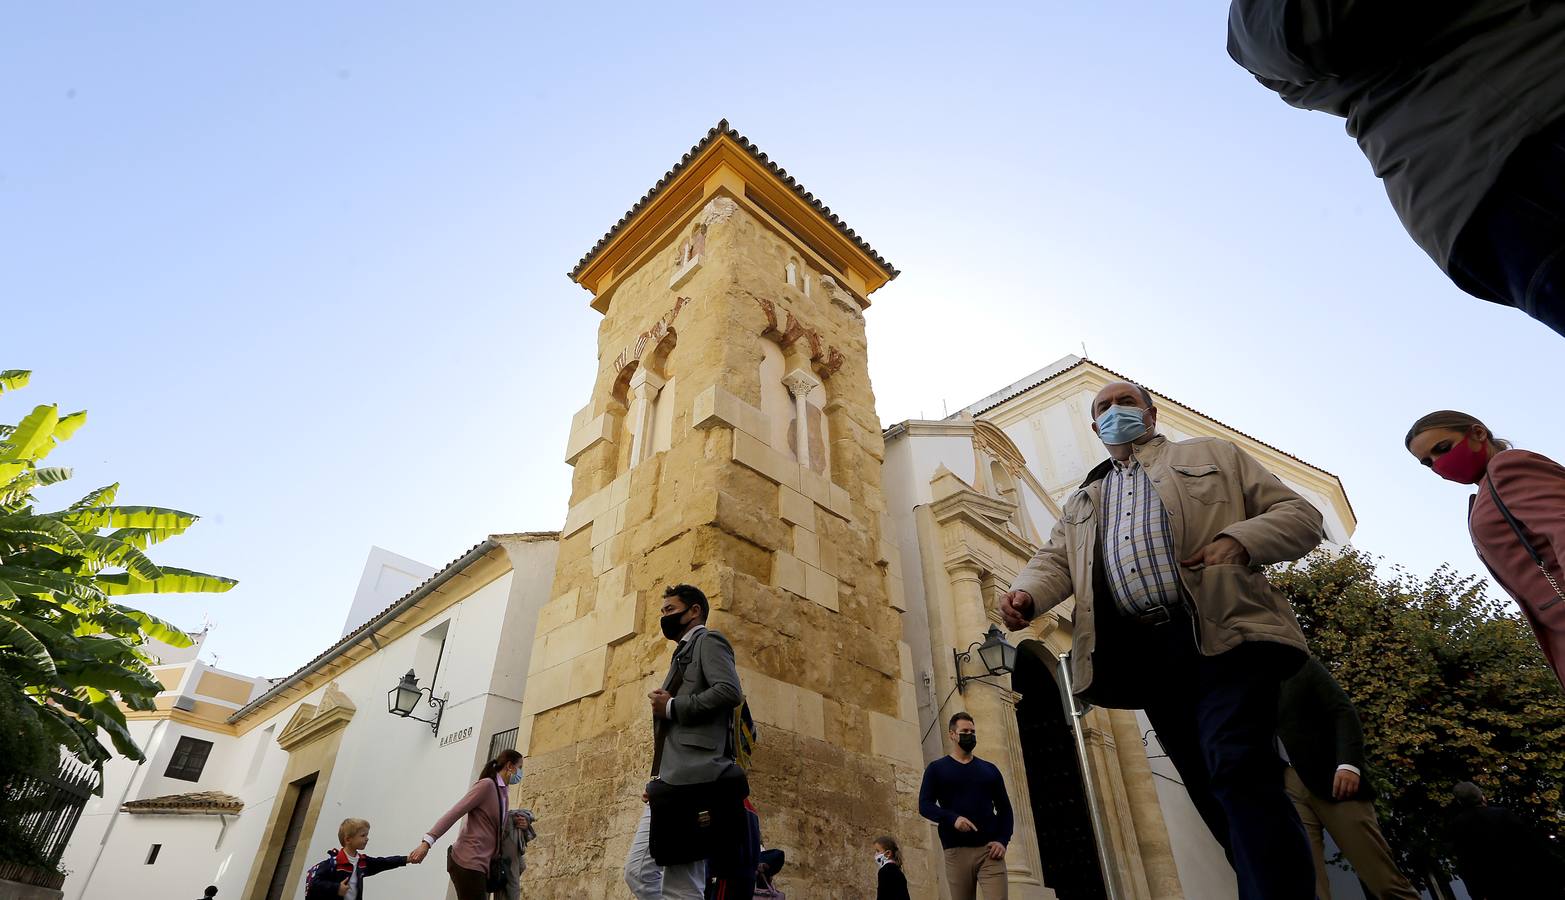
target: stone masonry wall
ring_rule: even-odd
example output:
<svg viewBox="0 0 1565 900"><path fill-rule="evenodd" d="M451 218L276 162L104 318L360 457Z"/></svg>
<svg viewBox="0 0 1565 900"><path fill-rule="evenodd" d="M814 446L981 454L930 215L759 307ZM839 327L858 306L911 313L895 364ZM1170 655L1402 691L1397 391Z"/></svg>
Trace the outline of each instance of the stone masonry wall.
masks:
<svg viewBox="0 0 1565 900"><path fill-rule="evenodd" d="M720 195L616 287L599 331L599 370L590 404L574 420L567 456L575 467L570 511L562 535L552 599L541 613L520 725L527 774L516 799L540 813L540 839L530 851L525 890L529 897L625 897L620 872L637 819L652 756L648 692L661 683L672 647L657 629L662 587L683 580L703 588L715 606L709 625L730 638L760 735L750 779L765 843L789 853L782 885L793 898L868 898L875 893L870 841L883 832L902 840L915 897L936 897L927 825L915 813L921 765L909 650L900 640L900 589L894 549L882 541L881 435L868 376L863 320L856 303L807 262L805 254L732 199ZM795 388L821 392L830 468L805 467L761 411L763 340L781 347ZM673 403L665 449L648 443L634 460L638 429L649 443L652 404ZM794 286L783 275L790 259L799 267Z"/></svg>

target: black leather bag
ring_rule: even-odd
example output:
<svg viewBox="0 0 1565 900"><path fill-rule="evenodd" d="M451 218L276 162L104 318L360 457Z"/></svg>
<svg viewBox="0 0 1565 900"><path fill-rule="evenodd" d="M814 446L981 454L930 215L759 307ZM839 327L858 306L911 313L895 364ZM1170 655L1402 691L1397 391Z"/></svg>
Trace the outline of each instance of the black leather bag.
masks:
<svg viewBox="0 0 1565 900"><path fill-rule="evenodd" d="M659 779L652 780L647 786L651 815L648 851L659 865L668 866L728 855L733 849L730 845L743 841L748 832L744 801L749 795L748 782L743 769L731 764L716 781L686 785L671 785Z"/></svg>

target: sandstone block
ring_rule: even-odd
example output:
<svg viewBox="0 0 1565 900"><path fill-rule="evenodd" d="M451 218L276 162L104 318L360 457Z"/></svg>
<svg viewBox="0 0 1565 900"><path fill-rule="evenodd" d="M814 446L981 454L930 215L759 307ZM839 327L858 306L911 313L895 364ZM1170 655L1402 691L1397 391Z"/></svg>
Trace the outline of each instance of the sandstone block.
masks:
<svg viewBox="0 0 1565 900"><path fill-rule="evenodd" d="M922 760L916 716L913 720L895 718L871 710L869 716L872 751L877 755L900 761L915 766Z"/></svg>
<svg viewBox="0 0 1565 900"><path fill-rule="evenodd" d="M537 626L537 633L543 636L576 617L578 590L573 589L557 597L544 605L539 612Z"/></svg>
<svg viewBox="0 0 1565 900"><path fill-rule="evenodd" d="M821 556L819 540L815 532L798 525L792 527L793 535L792 543L794 554L805 564L819 568Z"/></svg>
<svg viewBox="0 0 1565 900"><path fill-rule="evenodd" d="M733 460L764 475L776 483L799 490L801 469L797 462L773 449L757 438L743 432L734 432Z"/></svg>
<svg viewBox="0 0 1565 900"><path fill-rule="evenodd" d="M600 647L577 657L571 661L567 699L572 700L598 693L603 690L608 648Z"/></svg>
<svg viewBox="0 0 1565 900"><path fill-rule="evenodd" d="M764 442L770 432L770 418L753 406L719 386L713 385L697 395L693 401L691 415L693 428L708 429L720 426L726 426L754 437Z"/></svg>
<svg viewBox="0 0 1565 900"><path fill-rule="evenodd" d="M593 493L571 507L567 514L565 523L560 531L563 538L569 536L592 524L599 515L608 508L610 493L608 488Z"/></svg>
<svg viewBox="0 0 1565 900"><path fill-rule="evenodd" d="M595 644L606 646L617 644L634 636L637 632L640 623L639 592L634 592L611 599L607 594L591 615L596 616L595 629L592 639Z"/></svg>
<svg viewBox="0 0 1565 900"><path fill-rule="evenodd" d="M735 496L720 490L717 495L715 524L724 530L764 548L783 548L792 544L785 524L770 512L770 504L758 503L752 498Z"/></svg>
<svg viewBox="0 0 1565 900"><path fill-rule="evenodd" d="M919 718L917 707L915 687L911 682L901 681L899 685L899 704L898 717L905 721L918 722Z"/></svg>
<svg viewBox="0 0 1565 900"><path fill-rule="evenodd" d="M804 565L801 561L804 566L805 582L805 594L809 599L826 608L835 611L839 610L839 598L838 594L839 582L837 578L813 566Z"/></svg>
<svg viewBox="0 0 1565 900"><path fill-rule="evenodd" d="M619 429L619 416L606 413L597 417L578 429L573 430L568 440L565 460L568 464L575 465L580 457L589 449L602 442L612 442Z"/></svg>
<svg viewBox="0 0 1565 900"><path fill-rule="evenodd" d="M889 574L885 578L888 601L893 608L904 612L908 609L903 581L900 576Z"/></svg>
<svg viewBox="0 0 1565 900"><path fill-rule="evenodd" d="M779 550L773 556L772 584L801 596L808 596L808 589L806 581L806 567L796 556Z"/></svg>
<svg viewBox="0 0 1565 900"><path fill-rule="evenodd" d="M813 501L795 489L785 486L778 486L780 517L789 524L803 527L813 531L815 527L815 509Z"/></svg>

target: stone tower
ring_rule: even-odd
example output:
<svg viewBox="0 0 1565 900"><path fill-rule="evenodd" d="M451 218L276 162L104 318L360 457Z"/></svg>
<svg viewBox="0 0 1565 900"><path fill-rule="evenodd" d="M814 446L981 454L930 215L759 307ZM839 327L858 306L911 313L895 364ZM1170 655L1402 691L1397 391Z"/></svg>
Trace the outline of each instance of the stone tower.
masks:
<svg viewBox="0 0 1565 900"><path fill-rule="evenodd" d="M652 754L648 692L661 684L672 648L657 626L662 587L686 581L703 588L714 604L710 625L730 637L760 736L749 778L767 846L786 848L789 897L842 899L874 896L870 840L884 832L902 839L915 896L935 897L929 827L915 813L922 767L909 650L901 641L901 590L894 549L883 542L882 437L867 369L864 315L871 293L898 274L864 240L725 121L699 142L594 246L571 273L600 313L598 371L591 397L573 421L567 454L575 474L550 603L540 613L519 732L527 773L517 801L533 806L545 824L529 858L528 897L625 897L620 871L638 818Z"/></svg>

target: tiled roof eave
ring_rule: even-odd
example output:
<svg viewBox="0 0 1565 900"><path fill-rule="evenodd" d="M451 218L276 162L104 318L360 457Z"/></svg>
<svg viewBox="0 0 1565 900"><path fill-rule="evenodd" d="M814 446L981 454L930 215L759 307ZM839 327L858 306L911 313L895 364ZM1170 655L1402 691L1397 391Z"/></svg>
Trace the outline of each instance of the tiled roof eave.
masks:
<svg viewBox="0 0 1565 900"><path fill-rule="evenodd" d="M568 274L573 282L601 251L627 226L686 168L708 147L721 136L726 135L794 193L876 263L891 281L901 273L850 227L784 169L772 162L768 155L723 119L695 145L605 233Z"/></svg>

